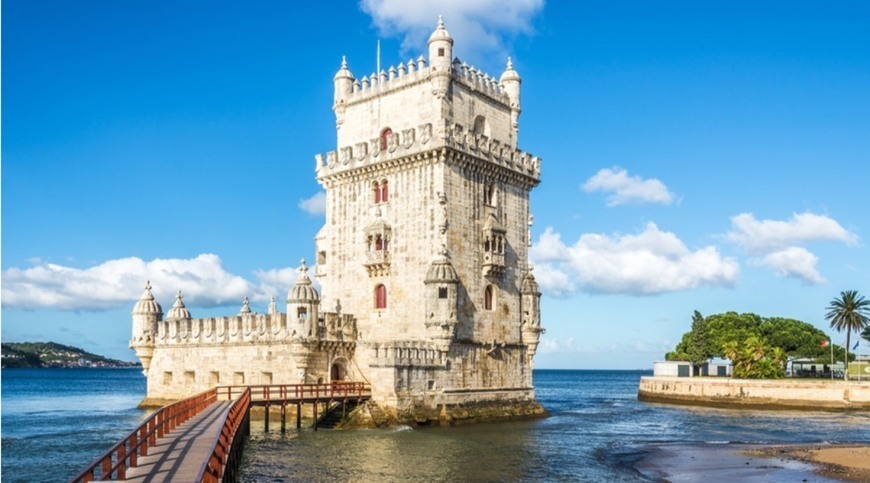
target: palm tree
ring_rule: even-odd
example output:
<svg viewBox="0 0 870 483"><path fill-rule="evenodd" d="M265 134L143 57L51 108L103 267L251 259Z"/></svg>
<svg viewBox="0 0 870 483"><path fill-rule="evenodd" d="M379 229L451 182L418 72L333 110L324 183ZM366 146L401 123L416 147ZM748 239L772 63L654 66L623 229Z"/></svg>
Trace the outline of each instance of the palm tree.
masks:
<svg viewBox="0 0 870 483"><path fill-rule="evenodd" d="M845 329L847 334L845 352L846 350L844 378L848 381L848 353L850 342L850 335L852 331L858 332L870 326L870 301L867 300L856 291L842 291L839 298L833 299L827 309L826 320L830 321L830 326L839 332Z"/></svg>

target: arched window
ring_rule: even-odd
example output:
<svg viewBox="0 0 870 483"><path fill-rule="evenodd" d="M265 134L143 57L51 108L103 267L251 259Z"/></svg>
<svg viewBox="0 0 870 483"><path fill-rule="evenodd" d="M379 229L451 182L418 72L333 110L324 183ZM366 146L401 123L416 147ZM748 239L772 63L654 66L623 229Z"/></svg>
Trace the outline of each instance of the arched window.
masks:
<svg viewBox="0 0 870 483"><path fill-rule="evenodd" d="M381 191L378 182L374 182L373 185L373 195L374 203L380 203L381 199Z"/></svg>
<svg viewBox="0 0 870 483"><path fill-rule="evenodd" d="M385 203L389 201L388 183L387 180L383 180L380 185L380 192L381 190L380 198L381 202Z"/></svg>
<svg viewBox="0 0 870 483"><path fill-rule="evenodd" d="M380 136L381 151L386 150L387 150L389 137L392 135L393 131L389 128L385 128L382 132Z"/></svg>
<svg viewBox="0 0 870 483"><path fill-rule="evenodd" d="M375 250L378 251L382 251L384 248L384 242L381 236L379 234L376 238L375 243Z"/></svg>
<svg viewBox="0 0 870 483"><path fill-rule="evenodd" d="M488 237L485 241L484 246L484 250L485 252L489 252L490 250L490 240Z"/></svg>
<svg viewBox="0 0 870 483"><path fill-rule="evenodd" d="M493 305L494 291L492 285L487 285L485 289L484 296L484 306L485 310L493 310Z"/></svg>
<svg viewBox="0 0 870 483"><path fill-rule="evenodd" d="M387 296L386 287L382 284L380 284L375 287L375 309L387 309Z"/></svg>

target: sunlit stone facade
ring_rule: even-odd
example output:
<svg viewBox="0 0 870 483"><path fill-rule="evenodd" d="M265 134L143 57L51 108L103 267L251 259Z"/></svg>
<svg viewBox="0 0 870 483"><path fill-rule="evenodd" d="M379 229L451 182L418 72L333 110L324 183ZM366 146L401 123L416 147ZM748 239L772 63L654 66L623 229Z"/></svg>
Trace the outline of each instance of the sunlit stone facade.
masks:
<svg viewBox="0 0 870 483"><path fill-rule="evenodd" d="M315 238L315 272L323 295L313 287L304 263L296 285L289 290L283 314L273 303L267 314L253 314L245 303L239 315L193 320L179 295L165 319L148 286L133 313L132 345L147 371L149 400L179 398L217 384L273 384L351 380L370 382L375 405L399 419L451 419L455 407L502 407L506 416L514 406L535 407L532 379L533 358L541 335L539 291L528 262L531 219L528 194L540 181L540 159L517 149L521 80L509 61L499 80L453 58L453 41L441 21L429 40L429 55L358 79L344 60L334 78L337 149L316 157L316 178L326 191L326 222Z"/></svg>

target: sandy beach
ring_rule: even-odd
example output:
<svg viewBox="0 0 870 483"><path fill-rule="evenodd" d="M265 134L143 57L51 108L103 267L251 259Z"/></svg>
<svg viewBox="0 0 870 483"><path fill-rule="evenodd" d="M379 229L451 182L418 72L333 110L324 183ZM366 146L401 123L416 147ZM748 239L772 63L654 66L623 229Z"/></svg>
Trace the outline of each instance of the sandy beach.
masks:
<svg viewBox="0 0 870 483"><path fill-rule="evenodd" d="M800 461L814 464L816 474L831 478L850 481L870 481L870 445L862 444L858 445L831 445L771 446L745 451L749 455L756 455L768 458L775 458L781 461Z"/></svg>
<svg viewBox="0 0 870 483"><path fill-rule="evenodd" d="M680 482L698 481L702 479L710 481L743 480L777 482L795 482L870 481L870 445L793 445L665 444L650 447L648 453L633 466L641 475L657 481Z"/></svg>

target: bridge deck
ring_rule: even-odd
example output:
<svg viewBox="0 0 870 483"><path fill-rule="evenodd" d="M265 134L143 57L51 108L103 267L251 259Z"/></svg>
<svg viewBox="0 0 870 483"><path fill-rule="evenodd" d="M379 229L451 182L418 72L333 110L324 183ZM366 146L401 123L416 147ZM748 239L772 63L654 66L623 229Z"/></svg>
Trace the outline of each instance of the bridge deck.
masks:
<svg viewBox="0 0 870 483"><path fill-rule="evenodd" d="M217 401L197 415L157 440L157 445L148 449L148 456L141 456L138 461L138 466L127 470L127 481L135 482L194 481L203 464L211 455L215 439L222 427L225 415L233 401Z"/></svg>

